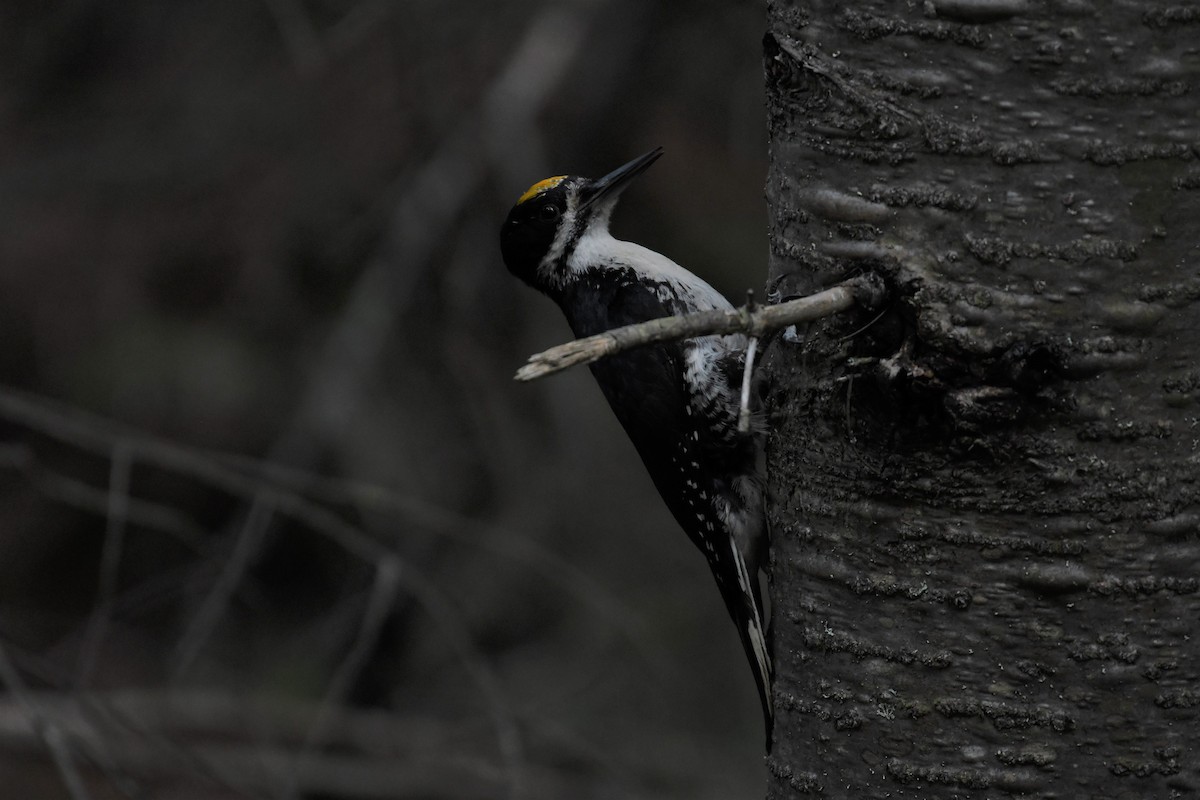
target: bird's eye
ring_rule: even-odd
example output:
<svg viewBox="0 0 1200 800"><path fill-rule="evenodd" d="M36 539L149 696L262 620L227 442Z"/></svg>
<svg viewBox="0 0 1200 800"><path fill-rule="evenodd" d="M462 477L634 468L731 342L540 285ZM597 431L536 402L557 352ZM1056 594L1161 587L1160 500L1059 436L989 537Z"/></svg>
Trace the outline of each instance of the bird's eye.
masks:
<svg viewBox="0 0 1200 800"><path fill-rule="evenodd" d="M539 217L545 221L554 221L559 215L559 211L558 207L552 204L545 204L539 211Z"/></svg>

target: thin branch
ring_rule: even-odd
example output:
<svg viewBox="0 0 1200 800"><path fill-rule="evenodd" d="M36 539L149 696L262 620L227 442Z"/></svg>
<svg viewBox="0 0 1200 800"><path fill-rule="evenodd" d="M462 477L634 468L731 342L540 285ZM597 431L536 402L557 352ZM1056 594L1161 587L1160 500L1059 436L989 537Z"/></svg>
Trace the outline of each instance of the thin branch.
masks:
<svg viewBox="0 0 1200 800"><path fill-rule="evenodd" d="M404 575L404 581L422 601L425 611L438 626L443 637L454 651L464 670L480 692L489 711L498 749L503 763L508 797L520 797L524 795L525 775L529 766L524 759L524 743L510 704L494 670L482 655L462 621L461 614L435 586L419 573L409 570Z"/></svg>
<svg viewBox="0 0 1200 800"><path fill-rule="evenodd" d="M586 364L626 350L660 342L691 338L697 336L742 333L758 338L771 331L794 324L813 321L848 309L856 303L871 305L878 301L879 286L866 277L857 277L818 293L775 305L751 307L747 305L733 310L714 310L661 318L626 326L557 346L531 357L515 376L517 381L532 381L580 364Z"/></svg>
<svg viewBox="0 0 1200 800"><path fill-rule="evenodd" d="M753 368L759 340L757 336L753 336L749 340L746 352L741 391L738 425L738 430L743 433L749 432L751 419L750 398Z"/></svg>
<svg viewBox="0 0 1200 800"><path fill-rule="evenodd" d="M336 669L304 741L304 750L310 750L323 740L332 713L341 706L376 645L398 596L401 580L402 565L399 559L390 556L381 560L376 567L375 576L362 616L358 631L349 650Z"/></svg>
<svg viewBox="0 0 1200 800"><path fill-rule="evenodd" d="M274 515L274 493L262 491L254 499L238 534L232 552L222 565L219 575L177 644L173 668L174 679L179 680L191 666L212 634L259 550Z"/></svg>
<svg viewBox="0 0 1200 800"><path fill-rule="evenodd" d="M130 505L130 475L132 468L132 453L124 441L118 441L113 448L110 467L105 536L101 555L96 605L83 638L76 685L83 688L89 683L108 627L113 601L117 593L120 565Z"/></svg>
<svg viewBox="0 0 1200 800"><path fill-rule="evenodd" d="M749 433L751 425L750 397L754 365L759 341L759 336L751 336L748 341L744 356L743 370L737 430L742 433ZM745 309L747 313L753 314L756 309L754 292L752 289L747 291Z"/></svg>
<svg viewBox="0 0 1200 800"><path fill-rule="evenodd" d="M75 509L107 519L109 510L109 492L56 471L37 461L30 451L26 462L21 465L23 476L36 491L48 498ZM127 523L150 530L166 534L193 552L201 553L205 546L206 529L185 513L167 505L128 497L126 503Z"/></svg>
<svg viewBox="0 0 1200 800"><path fill-rule="evenodd" d="M289 771L289 780L284 793L286 797L297 796L299 789L297 782L299 774L298 762L312 755L323 740L334 713L341 708L345 697L375 648L398 594L402 566L397 558L387 557L379 562L359 628L351 647L335 671L324 696L313 717L296 758L297 765Z"/></svg>

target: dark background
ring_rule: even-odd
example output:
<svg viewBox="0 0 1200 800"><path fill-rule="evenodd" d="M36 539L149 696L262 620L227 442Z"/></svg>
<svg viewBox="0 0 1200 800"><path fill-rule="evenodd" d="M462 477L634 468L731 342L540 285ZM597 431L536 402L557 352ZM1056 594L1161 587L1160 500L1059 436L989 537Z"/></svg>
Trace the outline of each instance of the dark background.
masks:
<svg viewBox="0 0 1200 800"><path fill-rule="evenodd" d="M752 681L704 564L668 516L585 369L527 387L509 379L526 355L570 338L556 308L506 274L496 236L507 207L535 179L566 172L596 176L659 144L667 153L624 199L615 233L664 252L734 296L763 285L766 261L760 4L703 2L681 7L642 2L139 2L71 0L5 3L0 10L0 478L0 628L7 698L0 712L0 776L17 796L66 796L65 782L28 720L61 722L74 764L95 796L275 796L323 788L331 796L527 796L719 798L762 791L760 719ZM375 564L285 508L299 496L401 555L399 588L374 609ZM348 771L273 765L266 752L314 754L334 749L380 780L346 787ZM378 736L313 722L322 697L330 706L383 711ZM92 735L73 729L61 704L84 700ZM214 478L214 464L243 482Z"/></svg>

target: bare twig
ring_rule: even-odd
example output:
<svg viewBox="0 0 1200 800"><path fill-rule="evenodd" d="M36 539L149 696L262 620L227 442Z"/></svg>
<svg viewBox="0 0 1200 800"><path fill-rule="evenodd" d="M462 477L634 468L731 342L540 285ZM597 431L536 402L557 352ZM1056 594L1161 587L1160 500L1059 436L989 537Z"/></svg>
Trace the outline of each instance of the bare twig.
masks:
<svg viewBox="0 0 1200 800"><path fill-rule="evenodd" d="M738 420L738 430L742 433L748 433L750 429L751 412L750 407L750 393L754 366L759 340L759 336L750 336L747 345L744 360ZM752 315L755 310L755 298L753 288L747 291L745 310Z"/></svg>
<svg viewBox="0 0 1200 800"><path fill-rule="evenodd" d="M750 395L753 369L759 338L755 336L749 339L746 351L742 382L738 424L738 430L743 433L749 432L751 415L750 406Z"/></svg>
<svg viewBox="0 0 1200 800"><path fill-rule="evenodd" d="M698 336L744 333L756 338L787 325L816 320L850 308L856 301L857 293L874 289L865 278L854 278L821 292L775 305L729 310L714 310L685 315L666 317L626 326L557 346L531 357L515 376L517 381L532 381L580 364L586 364L626 350L660 342L690 338Z"/></svg>
<svg viewBox="0 0 1200 800"><path fill-rule="evenodd" d="M176 680L186 673L211 635L258 550L274 514L273 493L260 492L252 504L234 544L233 551L223 563L218 577L179 641L175 653L173 673Z"/></svg>
<svg viewBox="0 0 1200 800"><path fill-rule="evenodd" d="M121 558L130 503L129 488L132 459L131 451L123 441L118 441L112 451L108 492L105 537L101 555L97 601L83 638L77 678L79 687L86 686L91 678L102 643L107 632L112 603L116 596Z"/></svg>
<svg viewBox="0 0 1200 800"><path fill-rule="evenodd" d="M47 467L27 448L20 447L19 461L5 463L21 469L23 476L35 490L46 497L73 508L108 519L110 492L96 487ZM200 552L204 545L205 529L188 515L170 506L129 497L126 501L127 523L166 534L194 552Z"/></svg>
<svg viewBox="0 0 1200 800"><path fill-rule="evenodd" d="M375 647L396 599L400 584L401 564L397 558L388 557L380 561L376 569L375 578L357 634L350 649L335 671L325 694L310 724L302 745L296 756L296 766L288 771L289 779L284 795L290 797L298 794L299 762L313 754L323 739L334 713L341 707L347 693Z"/></svg>

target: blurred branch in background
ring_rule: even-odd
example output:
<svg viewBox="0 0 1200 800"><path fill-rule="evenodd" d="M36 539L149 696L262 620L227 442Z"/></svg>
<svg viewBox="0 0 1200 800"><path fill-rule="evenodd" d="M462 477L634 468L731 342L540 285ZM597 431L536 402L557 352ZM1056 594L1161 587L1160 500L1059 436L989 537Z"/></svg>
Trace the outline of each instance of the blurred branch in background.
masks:
<svg viewBox="0 0 1200 800"><path fill-rule="evenodd" d="M15 702L22 723L27 726L33 739L43 744L50 755L66 789L72 800L85 800L90 797L76 766L72 748L61 726L61 716L44 707L38 698L32 696L15 665L9 657L4 645L0 642L0 683Z"/></svg>
<svg viewBox="0 0 1200 800"><path fill-rule="evenodd" d="M492 168L508 183L516 183L534 172L525 170L513 175L512 162L544 164L544 158L521 158L523 151L541 152L536 118L572 61L586 32L586 5L555 3L535 16L509 61L478 106L465 114L412 176L403 181L382 248L365 266L314 364L295 415L272 452L272 460L305 464L315 456L305 448L341 439L348 420L358 413L369 379L382 369L381 356L398 320L405 316L407 306L420 300L415 288L459 217L481 191ZM273 0L272 5L295 6L285 0Z"/></svg>
<svg viewBox="0 0 1200 800"><path fill-rule="evenodd" d="M119 453L126 466L134 459L158 469L183 472L194 480L210 482L228 492L256 500L310 527L372 566L376 576L353 644L335 672L318 715L313 720L301 754L312 749L322 735L323 719L334 705L340 704L379 634L384 619L395 600L398 586L403 585L419 600L449 640L490 707L512 792L519 787L521 747L506 699L486 661L477 653L456 608L439 588L365 532L343 521L341 517L300 495L233 470L202 453L132 433L114 434L111 426L80 414L51 410L49 402L0 389L0 418L30 427L65 444L103 452ZM209 595L213 610L194 620L177 646L176 653L193 654L235 589L249 553L244 551L227 563ZM249 518L238 544L259 539L267 520ZM47 731L47 743L55 742L57 765L65 771L64 762L57 754L63 747L48 720L38 724ZM86 638L84 663L93 663L100 645L94 635ZM129 506L127 481L122 486L125 499L117 505ZM365 487L365 493L386 494L380 489ZM14 682L9 690L18 693L24 687ZM107 609L116 598L111 595L102 605ZM115 549L106 539L105 553ZM15 670L7 678L16 678Z"/></svg>
<svg viewBox="0 0 1200 800"><path fill-rule="evenodd" d="M83 635L76 681L77 688L86 688L90 682L100 648L106 633L112 606L118 589L118 576L125 532L130 512L129 484L133 458L122 442L116 442L112 448L105 514L106 527L99 569L99 586L94 608Z"/></svg>
<svg viewBox="0 0 1200 800"><path fill-rule="evenodd" d="M459 733L444 722L341 707L331 708L301 702L216 692L151 690L110 693L28 693L19 700L0 702L0 743L29 757L39 757L46 724L54 726L61 751L68 747L92 761L101 753L115 774L131 773L153 781L190 776L240 792L274 795L289 783L296 792L330 792L346 797L438 796L449 786L457 787L457 797L495 797L506 777L486 760L449 754L446 747ZM322 749L305 746L316 717L322 718ZM87 797L82 781L72 765L72 798Z"/></svg>
<svg viewBox="0 0 1200 800"><path fill-rule="evenodd" d="M478 653L454 603L426 577L388 550L389 545L348 523L323 504L359 503L399 515L397 519L461 538L464 526L481 534L472 543L544 571L544 576L599 612L622 631L631 634L638 618L571 565L512 533L490 531L479 523L455 518L453 514L377 486L327 479L292 468L235 456L203 452L166 442L40 398L0 387L0 420L29 428L61 443L112 457L112 479L108 493L39 468L31 455L11 446L3 466L22 470L60 501L100 515L107 519L104 553L116 553L103 560L105 596L97 605L106 617L120 600L114 587L120 549L112 540L127 520L172 532L194 545L196 526L186 516L130 495L129 474L133 462L158 470L178 472L244 498L261 499L259 516L248 515L231 557L224 562L204 601L175 646L176 677L197 654L245 579L247 563L272 513L292 517L374 567L375 575L351 646L336 669L296 751L293 768L282 772L293 782L313 773L320 748L338 745L327 736L331 716L345 708L346 693L363 666L403 585L418 599L450 644L491 710L509 794L520 794L524 769L522 747L508 700L486 660ZM0 675L24 712L26 723L41 734L74 798L88 795L74 793L78 776L73 766L72 747L96 761L98 750L119 761L123 760L104 751L105 736L64 737L55 717L24 697L28 693L6 654L0 650ZM103 630L92 616L84 635L80 673L59 704L67 703L74 693L85 695L86 679L100 652ZM287 797L303 787L288 783ZM653 650L654 643L640 642L642 647Z"/></svg>

